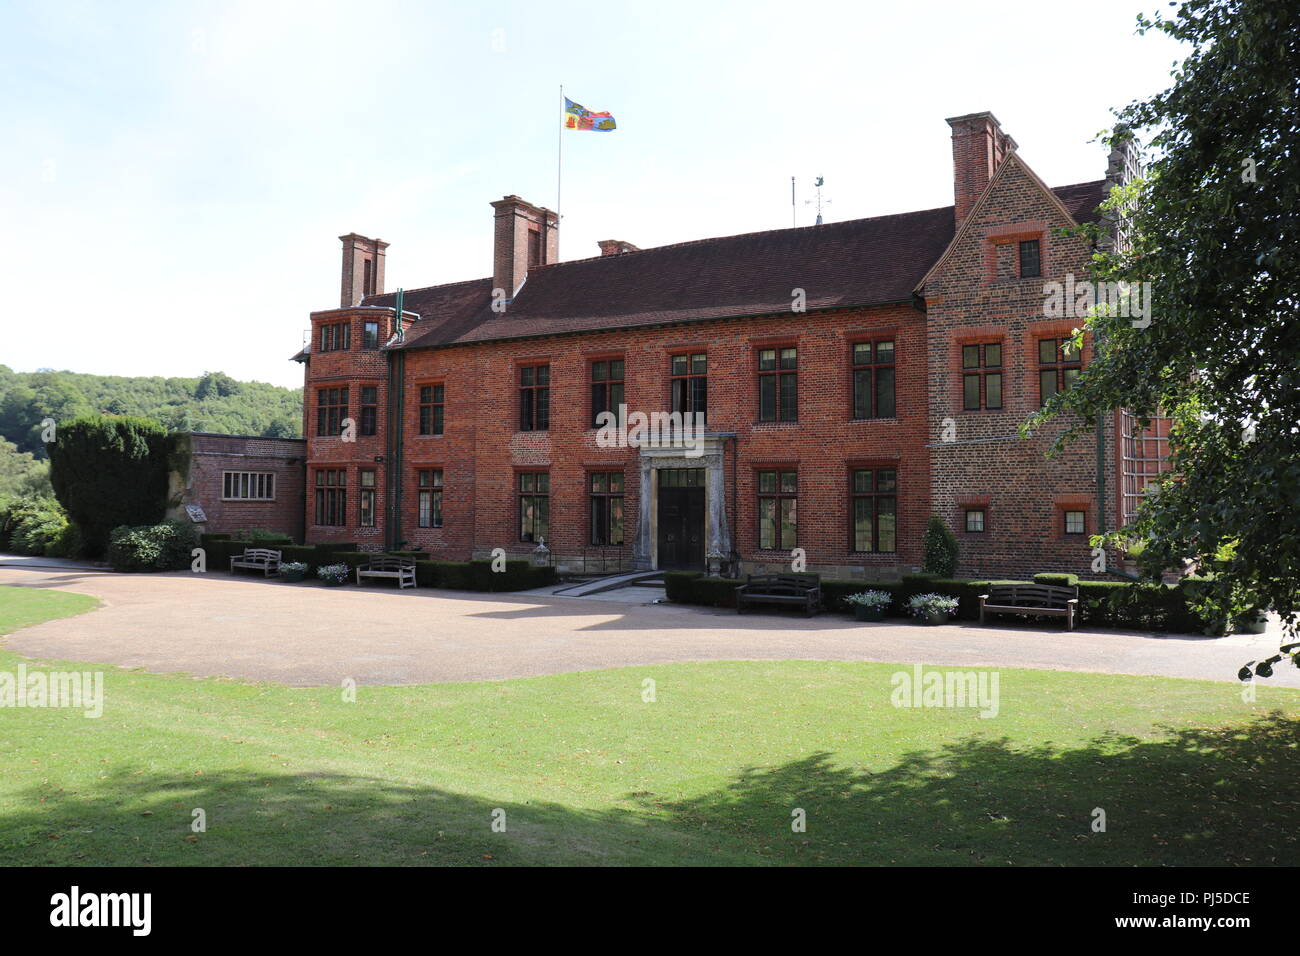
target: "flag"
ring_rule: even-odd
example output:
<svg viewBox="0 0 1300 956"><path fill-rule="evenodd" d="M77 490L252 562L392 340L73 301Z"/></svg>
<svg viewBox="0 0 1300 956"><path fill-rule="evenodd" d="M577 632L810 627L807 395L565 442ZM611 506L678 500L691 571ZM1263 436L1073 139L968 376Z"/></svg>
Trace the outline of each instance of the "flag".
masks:
<svg viewBox="0 0 1300 956"><path fill-rule="evenodd" d="M575 130L611 131L616 128L615 120L609 112L593 112L565 97L564 128Z"/></svg>

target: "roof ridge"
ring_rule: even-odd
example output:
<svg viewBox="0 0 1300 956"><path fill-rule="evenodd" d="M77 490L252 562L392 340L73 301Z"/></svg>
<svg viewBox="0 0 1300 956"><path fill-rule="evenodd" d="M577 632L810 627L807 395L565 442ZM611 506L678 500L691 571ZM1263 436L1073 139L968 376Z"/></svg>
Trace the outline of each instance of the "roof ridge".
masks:
<svg viewBox="0 0 1300 956"><path fill-rule="evenodd" d="M442 283L421 287L400 289L404 293L412 293L472 284L480 282L492 282L492 277L488 276L474 279L462 280L446 283ZM396 289L390 292L374 293L362 299L374 299L386 296L396 296Z"/></svg>
<svg viewBox="0 0 1300 956"><path fill-rule="evenodd" d="M544 264L533 269L542 269L571 264L609 259L610 260L647 253L731 239L739 239L774 235L780 233L792 233L814 228L826 229L860 224L869 221L901 218L939 212L954 208L950 205L919 210L864 217L831 223L823 223L818 226L786 227L720 236L713 236L627 251L608 256L600 254L580 259L573 259Z"/></svg>

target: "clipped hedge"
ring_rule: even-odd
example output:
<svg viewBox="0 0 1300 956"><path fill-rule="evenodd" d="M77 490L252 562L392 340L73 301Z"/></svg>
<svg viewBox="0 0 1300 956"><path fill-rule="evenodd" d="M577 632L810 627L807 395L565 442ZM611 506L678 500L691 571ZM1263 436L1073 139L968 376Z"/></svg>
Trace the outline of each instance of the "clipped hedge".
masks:
<svg viewBox="0 0 1300 956"><path fill-rule="evenodd" d="M107 555L110 566L116 571L129 572L179 570L189 568L192 560L192 549L198 546L198 537L192 524L186 521L173 520L154 525L120 526L111 530Z"/></svg>
<svg viewBox="0 0 1300 956"><path fill-rule="evenodd" d="M1076 587L1079 583L1078 575L1071 573L1038 573L1033 576L1033 583L1041 585L1064 587Z"/></svg>
<svg viewBox="0 0 1300 956"><path fill-rule="evenodd" d="M493 572L491 560L476 560L465 562L416 560L416 585L423 587L490 592L526 590L555 584L559 578L554 567L534 567L529 560L507 560L504 572Z"/></svg>
<svg viewBox="0 0 1300 956"><path fill-rule="evenodd" d="M746 582L740 579L706 577L701 571L668 571L664 573L666 593L669 600L706 606L735 608L736 604L735 589Z"/></svg>
<svg viewBox="0 0 1300 956"><path fill-rule="evenodd" d="M1046 573L1033 576L1035 583L1078 588L1081 622L1095 627L1187 633L1222 633L1222 622L1208 622L1190 606L1206 580L1189 576L1173 587L1155 583L1079 580L1077 575ZM829 612L850 613L851 609L843 602L847 595L867 590L882 590L892 595L889 616L906 616L905 603L916 594L933 592L958 598L957 620L979 620L979 595L987 593L992 586L1029 583L1024 581L992 579L979 580L947 579L927 574L907 574L899 581L854 581L827 579L821 581L824 605ZM669 571L664 574L667 597L673 602L718 607L735 607L734 589L744 580L708 578L696 571Z"/></svg>
<svg viewBox="0 0 1300 956"><path fill-rule="evenodd" d="M210 538L202 543L206 556L206 565L208 572L228 572L230 568L230 558L243 552L245 548L254 546L253 542L228 538Z"/></svg>

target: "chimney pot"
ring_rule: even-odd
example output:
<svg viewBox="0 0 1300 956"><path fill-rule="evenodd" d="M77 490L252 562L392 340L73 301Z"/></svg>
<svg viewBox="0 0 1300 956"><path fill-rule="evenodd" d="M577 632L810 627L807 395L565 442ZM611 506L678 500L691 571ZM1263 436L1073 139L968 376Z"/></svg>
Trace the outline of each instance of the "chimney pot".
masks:
<svg viewBox="0 0 1300 956"><path fill-rule="evenodd" d="M495 211L493 270L493 288L504 290L506 300L512 299L526 278L529 269L556 261L558 253L558 218L556 213L527 202L516 195L508 195L491 204Z"/></svg>
<svg viewBox="0 0 1300 956"><path fill-rule="evenodd" d="M378 239L371 239L355 233L350 233L339 237L343 245L340 307L347 308L359 305L366 296L383 293L386 251L389 244Z"/></svg>
<svg viewBox="0 0 1300 956"><path fill-rule="evenodd" d="M598 243L602 257L607 256L616 255L628 252L640 251L638 247L628 241L612 240L599 240Z"/></svg>
<svg viewBox="0 0 1300 956"><path fill-rule="evenodd" d="M991 112L985 111L946 119L952 130L952 144L954 167L955 218L957 227L961 226L974 204L1006 157L1017 148L1015 140L1001 130L1001 124Z"/></svg>

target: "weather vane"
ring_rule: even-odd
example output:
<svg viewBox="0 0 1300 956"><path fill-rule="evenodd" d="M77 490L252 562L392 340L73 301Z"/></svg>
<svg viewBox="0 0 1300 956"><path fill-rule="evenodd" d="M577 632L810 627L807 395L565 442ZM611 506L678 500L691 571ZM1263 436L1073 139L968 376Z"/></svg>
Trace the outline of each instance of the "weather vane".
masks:
<svg viewBox="0 0 1300 956"><path fill-rule="evenodd" d="M805 205L814 205L817 211L816 224L823 224L823 220L822 211L823 205L830 205L832 201L828 199L823 201L822 193L822 189L824 182L824 177L816 176L814 184L816 191L816 198L812 200L805 200Z"/></svg>

